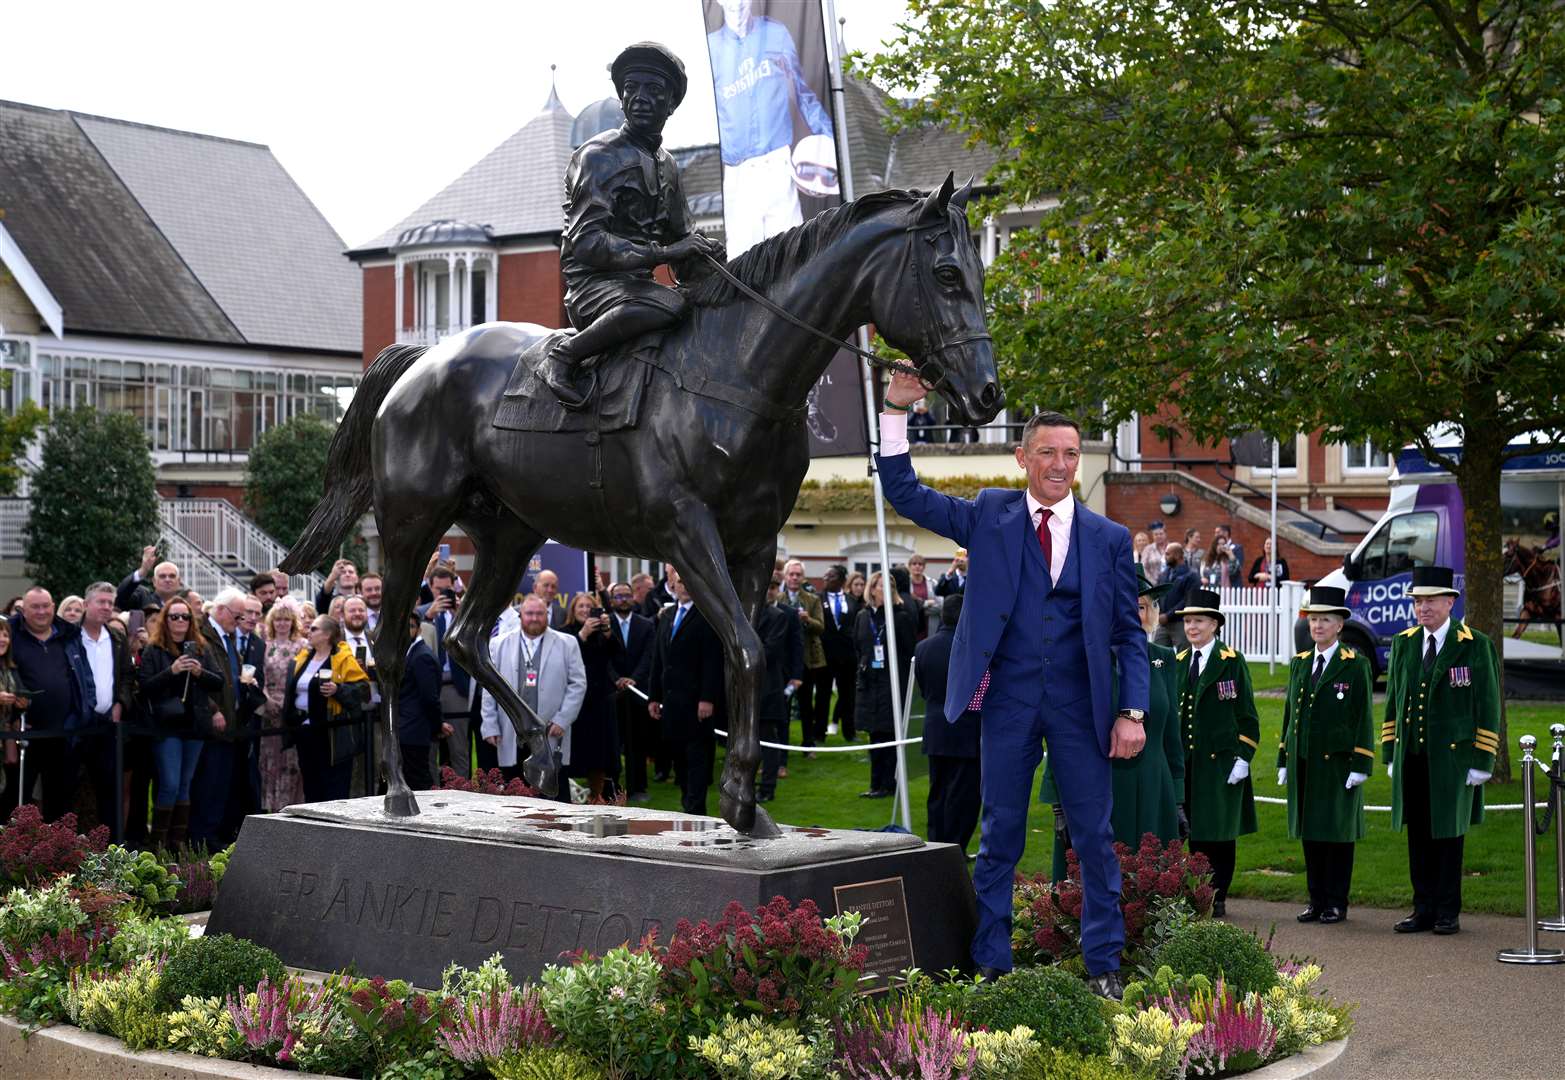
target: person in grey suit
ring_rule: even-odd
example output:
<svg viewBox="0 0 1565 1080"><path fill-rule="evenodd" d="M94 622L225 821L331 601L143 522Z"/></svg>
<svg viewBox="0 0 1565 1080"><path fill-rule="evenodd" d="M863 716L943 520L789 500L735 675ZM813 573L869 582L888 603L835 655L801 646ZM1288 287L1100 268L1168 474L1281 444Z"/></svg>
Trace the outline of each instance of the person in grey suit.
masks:
<svg viewBox="0 0 1565 1080"><path fill-rule="evenodd" d="M576 638L549 628L549 607L541 597L530 594L522 603L519 626L490 639L490 652L497 671L548 727L550 740L558 740L561 766L570 765L570 729L583 704L586 691L586 671ZM496 749L500 768L507 779L521 776L515 727L508 716L503 716L497 702L486 693L482 705L481 736ZM562 784L561 799L569 801L569 787Z"/></svg>

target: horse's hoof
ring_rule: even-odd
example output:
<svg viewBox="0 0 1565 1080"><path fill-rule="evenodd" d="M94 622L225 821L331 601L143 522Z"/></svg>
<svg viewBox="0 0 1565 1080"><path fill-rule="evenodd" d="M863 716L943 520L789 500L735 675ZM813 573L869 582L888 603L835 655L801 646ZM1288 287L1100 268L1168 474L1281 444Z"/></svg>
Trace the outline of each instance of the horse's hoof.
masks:
<svg viewBox="0 0 1565 1080"><path fill-rule="evenodd" d="M774 839L779 838L783 835L782 831L763 807L756 806L754 814L754 823L747 835L752 839Z"/></svg>
<svg viewBox="0 0 1565 1080"><path fill-rule="evenodd" d="M747 800L725 788L720 789L719 810L722 819L738 832L748 835L754 829L757 807L753 798Z"/></svg>
<svg viewBox="0 0 1565 1080"><path fill-rule="evenodd" d="M553 767L533 764L533 760L529 758L528 762L524 764L523 775L524 781L542 797L551 799L557 796L559 788L558 770Z"/></svg>
<svg viewBox="0 0 1565 1080"><path fill-rule="evenodd" d="M420 812L416 798L412 791L405 789L401 791L388 791L383 799L383 810L388 816L399 817L406 817L417 816Z"/></svg>

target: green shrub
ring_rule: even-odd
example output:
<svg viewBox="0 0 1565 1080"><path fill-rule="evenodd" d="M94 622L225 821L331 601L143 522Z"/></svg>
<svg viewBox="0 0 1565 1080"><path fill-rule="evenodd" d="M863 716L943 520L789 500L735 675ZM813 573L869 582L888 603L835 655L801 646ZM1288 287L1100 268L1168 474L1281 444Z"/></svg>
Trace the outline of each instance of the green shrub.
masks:
<svg viewBox="0 0 1565 1080"><path fill-rule="evenodd" d="M953 968L933 976L916 967L902 971L903 985L900 992L904 999L917 1001L939 1013L948 1014L960 1019L964 1018L971 1003L985 984L974 977L965 976L959 969Z"/></svg>
<svg viewBox="0 0 1565 1080"><path fill-rule="evenodd" d="M570 966L548 966L541 976L540 999L550 1023L563 1035L566 1043L586 1054L612 1076L666 1076L685 1055L682 1038L676 1045L676 1020L658 994L662 968L656 956L620 946L598 959L584 959Z"/></svg>
<svg viewBox="0 0 1565 1080"><path fill-rule="evenodd" d="M1192 1021L1179 1021L1159 1008L1153 1007L1143 1011L1120 1015L1113 1019L1113 1042L1110 1059L1113 1064L1156 1077L1175 1076L1180 1072L1188 1043L1202 1025Z"/></svg>
<svg viewBox="0 0 1565 1080"><path fill-rule="evenodd" d="M589 1059L574 1050L554 1047L532 1049L506 1055L490 1065L490 1069L496 1080L604 1080L605 1073Z"/></svg>
<svg viewBox="0 0 1565 1080"><path fill-rule="evenodd" d="M157 998L165 1010L173 1011L185 997L226 999L228 995L255 988L264 978L277 985L286 980L287 972L275 952L247 940L223 934L192 939L174 952L164 968Z"/></svg>
<svg viewBox="0 0 1565 1080"><path fill-rule="evenodd" d="M1144 1074L1114 1066L1107 1057L1099 1055L1084 1056L1067 1050L1045 1048L1037 1058L1027 1064L1013 1080L1144 1080Z"/></svg>
<svg viewBox="0 0 1565 1080"><path fill-rule="evenodd" d="M167 1021L158 1005L160 981L156 965L149 961L143 961L116 975L74 980L66 996L66 1011L71 1020L85 1030L111 1035L121 1039L130 1050L162 1049L166 1044Z"/></svg>
<svg viewBox="0 0 1565 1080"><path fill-rule="evenodd" d="M1106 1054L1109 1048L1109 1031L1099 1007L1097 997L1080 980L1054 968L1036 967L1018 969L981 988L968 1008L965 1018L969 1027L983 1027L995 1031L1009 1031L1021 1025L1031 1028L1037 1041L1044 1046L1066 1048L1086 1055Z"/></svg>
<svg viewBox="0 0 1565 1080"><path fill-rule="evenodd" d="M752 1016L739 1021L730 1016L717 1032L704 1038L690 1036L689 1049L710 1067L713 1076L721 1080L805 1080L822 1075L831 1058L829 1043L812 1046L806 1038L793 1028Z"/></svg>
<svg viewBox="0 0 1565 1080"><path fill-rule="evenodd" d="M1158 951L1154 961L1186 979L1203 974L1213 986L1222 978L1235 996L1241 999L1250 992L1265 993L1278 983L1276 967L1270 954L1254 934L1240 927L1219 921L1201 920L1179 928Z"/></svg>
<svg viewBox="0 0 1565 1080"><path fill-rule="evenodd" d="M1009 1031L995 1031L979 1030L967 1032L966 1045L976 1053L972 1071L973 1080L1013 1080L1035 1065L1036 1060L1042 1056L1044 1050L1034 1041L1032 1028L1019 1026Z"/></svg>
<svg viewBox="0 0 1565 1080"><path fill-rule="evenodd" d="M167 1048L201 1056L216 1058L238 1057L243 1051L241 1036L223 1000L214 997L198 998L187 996L181 1003L181 1007L167 1016Z"/></svg>
<svg viewBox="0 0 1565 1080"><path fill-rule="evenodd" d="M1187 979L1175 973L1171 966L1165 964L1159 967L1151 979L1133 981L1127 984L1123 998L1123 1004L1130 1009L1140 1009L1175 996L1184 997L1193 994L1209 996L1213 989L1210 980L1205 975L1198 973Z"/></svg>
<svg viewBox="0 0 1565 1080"><path fill-rule="evenodd" d="M165 910L172 905L178 891L178 881L174 874L150 852L129 850L119 845L110 844L103 852L89 854L83 861L77 875L78 879L108 890L122 892L148 910Z"/></svg>
<svg viewBox="0 0 1565 1080"><path fill-rule="evenodd" d="M177 917L159 917L131 911L119 924L118 931L108 946L108 963L115 965L129 964L145 958L157 960L171 955L191 941L189 925Z"/></svg>
<svg viewBox="0 0 1565 1080"><path fill-rule="evenodd" d="M220 885L234 851L235 845L231 844L210 857L209 868L214 887Z"/></svg>

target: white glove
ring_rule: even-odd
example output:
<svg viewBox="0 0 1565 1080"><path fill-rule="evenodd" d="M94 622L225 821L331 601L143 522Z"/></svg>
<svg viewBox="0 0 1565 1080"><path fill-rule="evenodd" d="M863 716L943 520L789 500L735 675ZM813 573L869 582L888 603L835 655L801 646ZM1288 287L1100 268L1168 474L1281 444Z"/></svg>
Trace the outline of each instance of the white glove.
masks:
<svg viewBox="0 0 1565 1080"><path fill-rule="evenodd" d="M1467 773L1466 785L1471 786L1479 786L1487 782L1491 778L1492 773L1470 768Z"/></svg>
<svg viewBox="0 0 1565 1080"><path fill-rule="evenodd" d="M1351 772L1347 778L1345 786L1346 790L1351 790L1366 782L1368 778L1367 774L1356 772Z"/></svg>
<svg viewBox="0 0 1565 1080"><path fill-rule="evenodd" d="M1394 767L1392 763L1388 763L1386 767L1387 778L1391 779L1393 775Z"/></svg>
<svg viewBox="0 0 1565 1080"><path fill-rule="evenodd" d="M1248 777L1250 773L1249 763L1242 759L1236 759L1227 781L1229 785L1238 784Z"/></svg>
<svg viewBox="0 0 1565 1080"><path fill-rule="evenodd" d="M1287 767L1279 767L1277 775L1277 786L1285 786L1287 781Z"/></svg>

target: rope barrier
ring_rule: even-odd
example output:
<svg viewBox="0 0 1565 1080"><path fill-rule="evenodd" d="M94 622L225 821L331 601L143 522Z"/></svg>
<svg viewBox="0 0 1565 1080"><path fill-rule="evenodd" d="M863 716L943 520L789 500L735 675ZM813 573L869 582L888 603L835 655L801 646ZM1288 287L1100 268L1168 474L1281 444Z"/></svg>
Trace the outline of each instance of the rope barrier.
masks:
<svg viewBox="0 0 1565 1080"><path fill-rule="evenodd" d="M865 744L851 744L839 747L817 746L804 746L789 744L781 744L763 740L758 744L764 748L812 753L834 753L857 752L901 746L921 744L923 740L919 737ZM714 734L727 739L728 732L714 728Z"/></svg>

